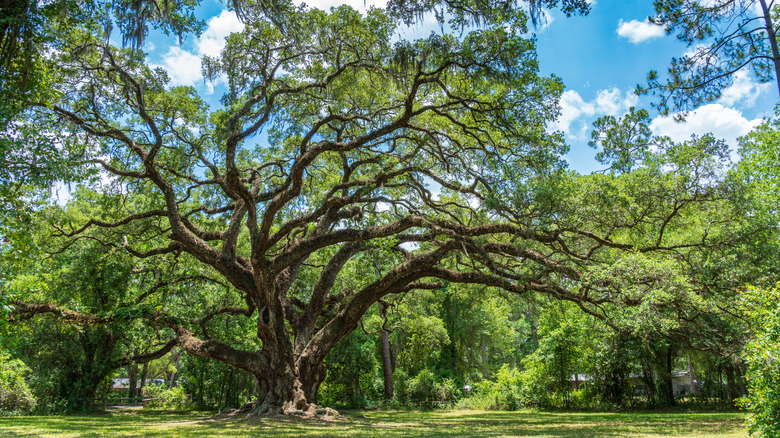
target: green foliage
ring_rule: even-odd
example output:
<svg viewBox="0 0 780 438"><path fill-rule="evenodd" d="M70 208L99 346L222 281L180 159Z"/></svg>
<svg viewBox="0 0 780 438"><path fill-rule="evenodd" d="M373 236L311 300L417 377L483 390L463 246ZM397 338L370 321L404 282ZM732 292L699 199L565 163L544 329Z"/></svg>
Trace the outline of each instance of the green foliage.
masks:
<svg viewBox="0 0 780 438"><path fill-rule="evenodd" d="M733 83L735 75L739 72L747 73L764 83L776 79L780 88L780 77L775 77L780 69L774 54L779 47L775 35L778 30L777 16L780 10L776 4L762 0L733 1L729 0L704 1L700 0L654 0L655 14L652 18L654 23L664 27L667 33L676 34L678 39L692 47L682 56L673 59L668 70L668 77L661 77L656 70L648 73L646 86L637 86L638 92L658 94L659 98L655 105L664 115L674 108L686 111L694 109L703 103L718 100L724 89Z"/></svg>
<svg viewBox="0 0 780 438"><path fill-rule="evenodd" d="M449 343L448 334L441 319L436 316L419 313L403 321L404 332L402 348L397 363L411 374L416 374L435 362L436 358L443 346Z"/></svg>
<svg viewBox="0 0 780 438"><path fill-rule="evenodd" d="M133 326L126 321L107 324L69 324L49 313L9 325L9 336L0 341L14 356L22 359L33 369L29 379L30 386L38 401L36 409L42 412L85 411L94 409L96 402L106 397L110 388L110 379L119 366L118 361L128 335ZM130 286L130 265L121 256L102 246L81 242L51 257L44 262L31 264L33 269L29 269L15 276L7 284L7 291L13 296L22 297L31 302L46 302L72 311L103 316L109 315L126 299Z"/></svg>
<svg viewBox="0 0 780 438"><path fill-rule="evenodd" d="M526 22L527 20L526 11L530 12L530 17L534 25L541 24L545 21L544 9L559 7L566 16L579 15L587 15L590 10L590 3L584 0L528 0L524 1L510 0L504 0L492 2L484 2L473 0L458 2L435 0L410 1L406 0L390 0L387 6L390 13L402 20L407 24L412 24L420 21L426 13L433 13L438 22L443 25L447 17L450 25L456 28L477 25L488 25L496 23L500 23L519 27L520 31L527 32Z"/></svg>
<svg viewBox="0 0 780 438"><path fill-rule="evenodd" d="M162 384L151 384L145 386L143 392L144 398L152 399L146 402L145 407L152 408L175 409L189 409L193 406L191 398L186 392L184 386L176 386L169 388Z"/></svg>
<svg viewBox="0 0 780 438"><path fill-rule="evenodd" d="M36 400L25 378L31 374L31 370L21 361L17 359L12 359L6 354L0 353L0 414L29 413L35 408Z"/></svg>
<svg viewBox="0 0 780 438"><path fill-rule="evenodd" d="M450 378L445 378L436 384L436 399L444 404L451 405L461 398L463 393L461 388L455 380Z"/></svg>
<svg viewBox="0 0 780 438"><path fill-rule="evenodd" d="M394 398L397 403L403 406L407 404L409 400L409 377L407 373L401 368L396 368L393 373L394 393Z"/></svg>
<svg viewBox="0 0 780 438"><path fill-rule="evenodd" d="M448 407L453 405L461 396L462 392L455 380L450 378L443 378L439 377L431 370L426 368L421 370L417 375L409 380L400 368L394 375L395 382L402 382L404 383L395 385L396 399L403 404L410 404L410 405L427 409L435 407ZM399 393L404 390L405 396Z"/></svg>
<svg viewBox="0 0 780 438"><path fill-rule="evenodd" d="M422 406L431 406L433 401L437 401L438 397L434 373L428 369L423 369L414 377L409 380L408 386L409 400L413 403Z"/></svg>
<svg viewBox="0 0 780 438"><path fill-rule="evenodd" d="M116 358L115 344L110 331L102 327L90 327L79 331L70 326L61 323L51 318L45 318L37 325L22 330L16 329L13 333L16 342L15 353L26 360L32 371L29 380L29 384L38 401L36 411L44 413L80 412L93 410L99 402L109 394L111 378L117 367L113 362Z"/></svg>
<svg viewBox="0 0 780 438"><path fill-rule="evenodd" d="M527 395L536 404L543 406L549 405L551 400L547 395L560 395L567 408L568 401L570 377L582 369L582 362L581 341L583 337L583 323L584 315L579 312L572 306L565 303L553 303L541 309L539 323L539 335L538 348L523 360L524 369L522 374Z"/></svg>
<svg viewBox="0 0 780 438"><path fill-rule="evenodd" d="M380 365L374 353L375 345L375 339L359 331L355 331L342 339L329 353L325 361L327 373L325 379L320 388L320 400L323 405L338 407L347 407L354 408L367 406L372 400L377 400L379 395L377 378Z"/></svg>
<svg viewBox="0 0 780 438"><path fill-rule="evenodd" d="M777 146L780 142L780 116L776 116L765 121L740 140L740 154L742 158L736 165L732 176L746 185L744 195L751 208L753 214L770 223L774 221L780 204L780 157L777 152Z"/></svg>
<svg viewBox="0 0 780 438"><path fill-rule="evenodd" d="M621 173L630 172L632 168L643 162L652 143L652 134L649 128L650 118L648 112L643 109L637 110L632 106L624 117L604 116L593 122L595 129L591 134L590 146L595 148L600 146L601 150L596 154L596 160L603 164L607 164L614 170Z"/></svg>
<svg viewBox="0 0 780 438"><path fill-rule="evenodd" d="M184 355L182 359L180 380L183 381L180 385L186 393L192 395L192 402L198 409L211 409L222 410L226 408L235 409L250 401L253 397L254 386L256 382L254 376L244 370L240 370L218 361Z"/></svg>
<svg viewBox="0 0 780 438"><path fill-rule="evenodd" d="M590 403L602 406L625 406L632 402L634 389L631 383L631 375L638 376L640 369L639 364L643 350L641 340L635 336L618 333L600 324L588 324L587 331L588 335L581 338L584 347L583 374L587 375L589 379L585 386L585 390L575 391L572 395L573 399L573 405L582 407Z"/></svg>
<svg viewBox="0 0 780 438"><path fill-rule="evenodd" d="M471 391L471 395L463 399L458 403L458 407L471 409L488 410L504 410L513 411L525 407L534 405L532 398L526 391L526 383L518 370L507 365L503 365L498 371L495 377L495 381L485 380L475 384Z"/></svg>
<svg viewBox="0 0 780 438"><path fill-rule="evenodd" d="M755 330L754 336L746 348L745 357L747 364L748 395L740 400L740 404L748 410L749 414L747 422L750 431L761 437L772 438L780 437L780 286L766 289L747 288L743 293L743 303Z"/></svg>

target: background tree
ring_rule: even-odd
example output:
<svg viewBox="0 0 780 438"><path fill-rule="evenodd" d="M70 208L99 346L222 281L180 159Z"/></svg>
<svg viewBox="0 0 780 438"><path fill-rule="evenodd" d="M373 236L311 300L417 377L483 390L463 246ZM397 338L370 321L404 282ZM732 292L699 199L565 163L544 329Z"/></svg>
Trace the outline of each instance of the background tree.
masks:
<svg viewBox="0 0 780 438"><path fill-rule="evenodd" d="M751 320L754 327L755 333L746 350L745 357L748 363L748 369L749 395L741 400L741 405L746 408L750 414L748 424L751 433L757 432L762 437L775 437L780 436L780 427L777 422L780 417L780 404L778 394L778 387L780 383L780 362L778 358L780 351L780 320L777 309L780 304L780 294L776 288L764 289L749 288L744 293L743 297L748 316Z"/></svg>
<svg viewBox="0 0 780 438"><path fill-rule="evenodd" d="M96 324L88 320L57 318L55 306L38 309L41 314L56 313L31 323L13 324L10 338L5 336L4 348L12 350L32 368L32 386L43 411L85 411L93 408L97 399L108 393L110 379L120 363L124 338L128 333L122 323ZM96 321L100 315L113 310L128 292L131 266L100 246L78 244L56 258L47 270L35 274L19 275L8 285L11 293L25 296L31 301L60 303L70 308L93 314Z"/></svg>
<svg viewBox="0 0 780 438"><path fill-rule="evenodd" d="M652 22L665 27L667 34L676 34L678 39L688 44L692 49L679 58L673 59L668 70L668 78L663 78L655 71L649 72L647 86L637 86L638 93L655 93L659 96L656 106L662 114L667 114L671 109L692 110L702 103L719 99L723 89L731 85L737 72L747 70L761 82L770 82L774 77L780 94L780 52L777 39L778 25L776 21L778 8L774 0L719 0L711 1L689 0L655 0L656 15L649 18Z"/></svg>

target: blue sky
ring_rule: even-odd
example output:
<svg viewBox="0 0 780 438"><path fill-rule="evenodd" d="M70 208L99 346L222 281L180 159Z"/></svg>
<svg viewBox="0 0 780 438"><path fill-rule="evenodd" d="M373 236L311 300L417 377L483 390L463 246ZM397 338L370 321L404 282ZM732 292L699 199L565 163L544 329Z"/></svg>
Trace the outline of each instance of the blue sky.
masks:
<svg viewBox="0 0 780 438"><path fill-rule="evenodd" d="M651 97L638 97L633 94L636 85L643 82L648 70L655 69L664 73L672 57L679 56L690 49L646 20L653 13L651 1L594 0L589 16L568 18L555 10L549 11L545 25L536 29L540 67L543 74L554 74L562 78L566 88L561 100L561 115L553 127L564 132L572 151L566 156L571 168L584 173L599 169L599 165L592 158L596 151L586 145L593 121L603 115L622 115L632 106L648 108L653 118L651 128L658 134L668 135L675 140L685 140L692 134L712 133L735 146L737 137L745 134L765 117L771 115L778 96L773 84L757 84L748 74L740 74L719 101L704 105L689 114L685 124L674 122L671 117L660 117L650 107ZM240 30L242 26L233 13L226 10L222 2L205 0L198 9L209 25L200 37L188 37L180 46L176 39L152 33L145 47L151 63L167 69L174 85L194 85L215 108L224 90L224 83L206 84L200 73L200 55L217 55L229 33ZM350 0L346 1L308 0L309 6L325 9L344 2L359 10L374 5L382 7L384 0ZM423 36L440 29L432 17L422 23L404 30L403 37Z"/></svg>

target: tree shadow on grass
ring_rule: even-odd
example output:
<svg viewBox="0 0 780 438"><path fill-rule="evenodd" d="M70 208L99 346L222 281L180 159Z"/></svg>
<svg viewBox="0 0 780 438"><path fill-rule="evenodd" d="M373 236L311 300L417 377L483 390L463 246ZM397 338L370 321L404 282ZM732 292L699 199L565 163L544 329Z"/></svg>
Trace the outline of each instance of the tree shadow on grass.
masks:
<svg viewBox="0 0 780 438"><path fill-rule="evenodd" d="M236 436L291 437L473 437L511 436L516 437L624 437L629 436L748 437L743 426L744 416L738 413L576 413L528 411L514 412L446 411L395 411L351 412L344 417L333 420L290 418L253 418L220 416L205 412L145 411L113 412L107 415L77 416L0 418L0 436L19 437L46 436L64 436L95 437L99 436L190 437Z"/></svg>

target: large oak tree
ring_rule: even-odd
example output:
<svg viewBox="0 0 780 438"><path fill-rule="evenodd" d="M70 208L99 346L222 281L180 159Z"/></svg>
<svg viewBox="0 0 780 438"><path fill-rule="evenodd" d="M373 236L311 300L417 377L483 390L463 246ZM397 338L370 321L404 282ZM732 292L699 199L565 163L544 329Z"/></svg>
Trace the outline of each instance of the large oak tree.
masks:
<svg viewBox="0 0 780 438"><path fill-rule="evenodd" d="M31 111L30 119L56 133L64 147L78 147L85 158L80 164L96 167L109 176L112 190L105 193L106 213L83 223L56 221L55 240L96 239L105 245L122 247L137 258L187 257L220 274L242 298L219 308L205 307L198 317L184 316L175 304L131 313L162 328L169 339L160 351L136 359L149 360L179 346L193 356L213 358L248 371L258 379L259 400L249 407L259 413L312 411L324 376L323 359L339 340L355 329L368 309L385 297L454 283L481 284L520 294L536 292L577 303L581 309L621 328L607 313L610 302L634 308L643 304L643 293L666 287L663 269L640 265L641 285L625 290L626 266L636 265L634 254L673 253L708 245L709 225L687 213L692 206L718 200L706 159L683 166L664 162L645 171L661 185L640 186L638 202L624 202L611 185L568 193L562 157L565 147L560 137L545 127L557 114L562 84L554 77L539 77L533 40L520 36L526 32L524 14L517 10L459 38L440 34L418 41L393 41L397 22L379 9L362 16L346 6L327 12L300 8L283 25L259 15L246 20L245 31L231 36L219 59L206 59L204 70L215 80L225 80L229 90L220 109L211 111L191 87L167 87L166 72L143 65L139 52L108 47L101 36L77 32L68 37L68 51L58 53L60 97ZM254 325L258 348L239 347L236 340L211 338L206 327L209 321L224 314L246 319ZM39 312L57 313L75 322L95 324L116 320L114 315L85 315L46 305L16 302L15 317L28 317ZM657 305L673 305L687 298L679 293ZM670 238L672 227L691 228L692 232ZM664 176L664 166L679 170L679 175ZM597 266L621 261L612 269Z"/></svg>

